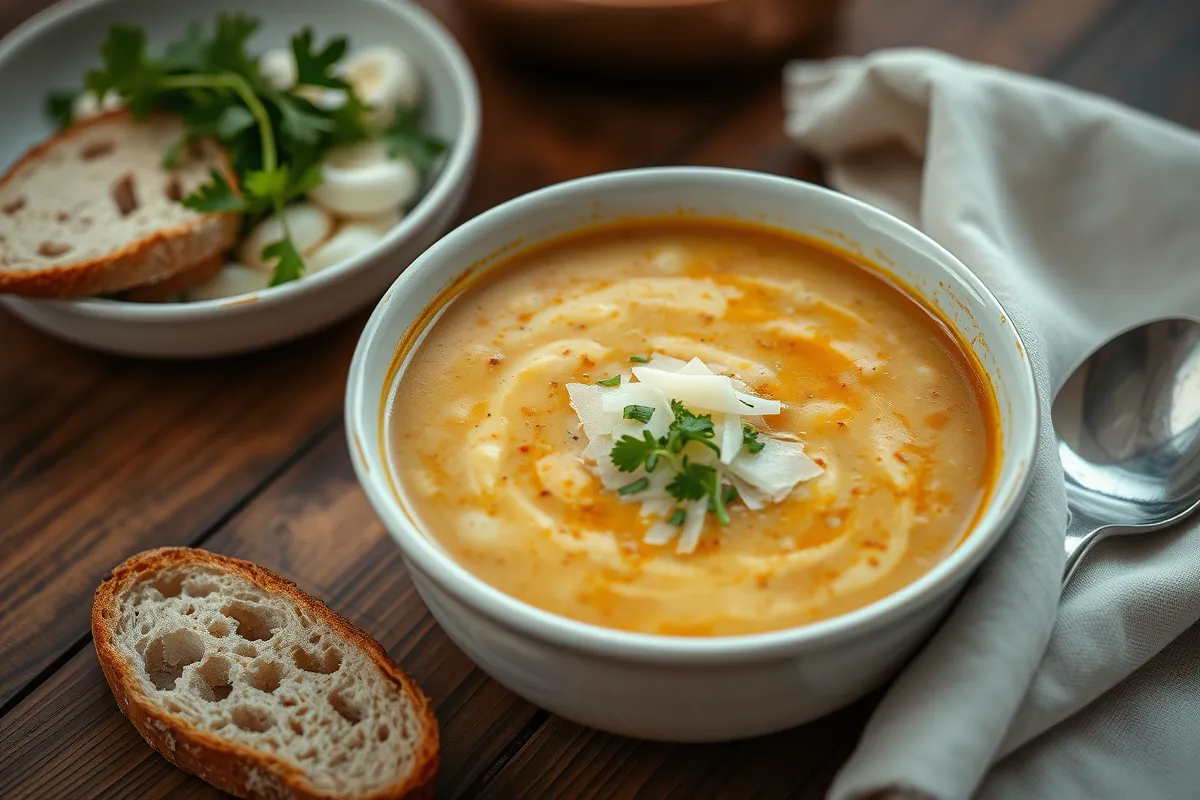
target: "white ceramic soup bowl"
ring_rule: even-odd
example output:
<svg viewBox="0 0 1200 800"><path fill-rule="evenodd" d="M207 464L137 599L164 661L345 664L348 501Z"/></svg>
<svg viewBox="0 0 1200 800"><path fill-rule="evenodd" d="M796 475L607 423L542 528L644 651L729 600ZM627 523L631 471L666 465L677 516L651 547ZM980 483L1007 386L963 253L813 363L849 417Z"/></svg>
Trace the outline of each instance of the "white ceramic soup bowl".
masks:
<svg viewBox="0 0 1200 800"><path fill-rule="evenodd" d="M219 356L267 347L310 333L374 302L405 267L452 225L467 193L474 170L480 131L480 106L475 78L466 56L448 31L426 10L406 0L213 0L202 3L168 2L161 0L66 0L51 7L24 23L0 42L0 81L7 89L0 148L0 171L16 161L30 146L54 133L54 126L42 108L49 91L80 86L86 71L100 64L100 47L113 23L135 24L145 30L152 53L183 35L189 22L199 21L210 31L220 13L239 13L260 19L261 27L247 45L255 55L284 45L305 26L313 28L319 42L334 36L347 36L351 47L393 43L413 57L425 82L424 128L450 143L450 152L426 179L422 196L399 224L370 250L300 280L244 295L200 302L148 304L101 299L42 300L0 296L0 302L13 313L47 333L93 348L127 355L174 358Z"/></svg>
<svg viewBox="0 0 1200 800"><path fill-rule="evenodd" d="M485 671L515 693L572 721L620 734L668 741L715 741L769 733L809 721L857 699L887 680L914 652L942 617L969 576L998 541L1021 501L1030 475L1038 426L1036 390L1026 353L997 300L958 260L919 231L873 207L814 185L763 174L709 168L662 168L604 174L557 185L509 201L457 228L417 259L384 296L362 334L351 366L346 404L347 430L354 467L368 498L400 546L415 585L445 632ZM388 434L388 398L405 365L391 368L399 346L430 302L467 269L484 269L511 254L514 239L524 247L607 219L680 214L759 221L861 251L919 293L971 344L996 393L1002 426L1003 462L993 496L973 530L950 556L912 584L864 608L824 621L775 632L723 637L678 637L632 633L582 623L532 607L489 586L456 563L405 509L403 487L393 484L384 441Z"/></svg>

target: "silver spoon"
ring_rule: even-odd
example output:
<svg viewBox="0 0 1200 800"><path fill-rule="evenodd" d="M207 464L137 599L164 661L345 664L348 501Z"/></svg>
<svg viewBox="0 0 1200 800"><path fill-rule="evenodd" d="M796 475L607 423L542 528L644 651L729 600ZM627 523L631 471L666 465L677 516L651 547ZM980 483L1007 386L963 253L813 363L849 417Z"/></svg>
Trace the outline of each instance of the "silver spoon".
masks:
<svg viewBox="0 0 1200 800"><path fill-rule="evenodd" d="M1108 536L1156 531L1181 520L1200 506L1200 322L1187 319L1170 319L1149 323L1116 336L1091 355L1070 376L1054 400L1052 416L1065 476L1070 517L1066 534L1066 565L1063 582L1068 582L1083 556L1095 543Z"/></svg>

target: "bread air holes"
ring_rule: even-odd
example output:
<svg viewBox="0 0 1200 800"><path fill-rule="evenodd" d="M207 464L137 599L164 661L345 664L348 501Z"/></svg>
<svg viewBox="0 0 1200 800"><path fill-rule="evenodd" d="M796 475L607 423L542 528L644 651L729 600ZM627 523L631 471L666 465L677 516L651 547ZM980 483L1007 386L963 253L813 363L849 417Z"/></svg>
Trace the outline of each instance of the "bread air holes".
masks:
<svg viewBox="0 0 1200 800"><path fill-rule="evenodd" d="M37 252L41 257L52 258L61 256L70 252L72 247L66 243L49 241L43 241L39 246Z"/></svg>
<svg viewBox="0 0 1200 800"><path fill-rule="evenodd" d="M166 182L164 186L164 195L169 199L176 202L180 201L182 197L182 189L179 179L175 176L171 176Z"/></svg>
<svg viewBox="0 0 1200 800"><path fill-rule="evenodd" d="M273 661L268 661L257 665L253 668L245 672L245 681L252 687L267 694L274 693L281 683L281 672L279 664Z"/></svg>
<svg viewBox="0 0 1200 800"><path fill-rule="evenodd" d="M2 210L5 215L10 216L14 215L26 206L26 199L23 197L19 197L2 206Z"/></svg>
<svg viewBox="0 0 1200 800"><path fill-rule="evenodd" d="M223 615L232 619L237 623L236 631L239 636L249 641L268 641L281 626L278 613L272 609L265 607L241 601L234 601L220 610Z"/></svg>
<svg viewBox="0 0 1200 800"><path fill-rule="evenodd" d="M223 619L219 619L211 623L208 627L208 632L213 636L217 638L223 638L229 635L231 628L230 624Z"/></svg>
<svg viewBox="0 0 1200 800"><path fill-rule="evenodd" d="M184 574L177 572L168 572L160 575L147 583L148 588L156 590L164 599L176 597L180 595L184 579Z"/></svg>
<svg viewBox="0 0 1200 800"><path fill-rule="evenodd" d="M363 718L363 713L359 707L340 690L336 690L330 694L328 699L329 703L338 714L340 716L352 725L357 724Z"/></svg>
<svg viewBox="0 0 1200 800"><path fill-rule="evenodd" d="M193 681L193 687L195 691L201 698L210 702L218 702L227 698L232 691L232 681L230 676L232 665L228 658L219 654L208 657L197 669Z"/></svg>
<svg viewBox="0 0 1200 800"><path fill-rule="evenodd" d="M206 597L219 589L218 585L215 581L205 578L199 578L194 576L184 581L182 585L182 590L186 595L196 598L201 598Z"/></svg>
<svg viewBox="0 0 1200 800"><path fill-rule="evenodd" d="M342 657L341 652L335 648L329 648L319 655L303 647L296 647L293 651L293 660L296 666L305 672L323 674L332 674L340 668Z"/></svg>
<svg viewBox="0 0 1200 800"><path fill-rule="evenodd" d="M270 729L274 725L274 720L268 711L260 707L242 705L234 708L231 714L231 720L234 725L243 730L250 732L261 733Z"/></svg>
<svg viewBox="0 0 1200 800"><path fill-rule="evenodd" d="M200 634L190 630L184 629L171 632L155 638L147 646L144 657L144 666L147 675L155 687L163 691L173 689L177 680L181 677L185 667L200 660L204 654L204 644Z"/></svg>
<svg viewBox="0 0 1200 800"><path fill-rule="evenodd" d="M385 725L381 725L377 730L377 740L380 742L386 742L390 735L390 729Z"/></svg>
<svg viewBox="0 0 1200 800"><path fill-rule="evenodd" d="M111 185L110 190L110 196L121 217L127 217L139 208L139 203L136 192L135 182L132 174L126 174Z"/></svg>
<svg viewBox="0 0 1200 800"><path fill-rule="evenodd" d="M256 647L247 643L240 643L233 648L233 653L252 659L258 657L258 651Z"/></svg>

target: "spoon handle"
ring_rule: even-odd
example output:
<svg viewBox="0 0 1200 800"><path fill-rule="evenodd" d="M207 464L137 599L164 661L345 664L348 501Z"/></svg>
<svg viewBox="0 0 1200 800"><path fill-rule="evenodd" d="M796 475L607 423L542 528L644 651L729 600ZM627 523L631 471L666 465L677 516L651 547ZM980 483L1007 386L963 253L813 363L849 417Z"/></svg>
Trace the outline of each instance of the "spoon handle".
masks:
<svg viewBox="0 0 1200 800"><path fill-rule="evenodd" d="M1094 544L1104 537L1109 525L1071 508L1065 539L1066 561L1063 578L1063 587L1067 584L1084 556Z"/></svg>

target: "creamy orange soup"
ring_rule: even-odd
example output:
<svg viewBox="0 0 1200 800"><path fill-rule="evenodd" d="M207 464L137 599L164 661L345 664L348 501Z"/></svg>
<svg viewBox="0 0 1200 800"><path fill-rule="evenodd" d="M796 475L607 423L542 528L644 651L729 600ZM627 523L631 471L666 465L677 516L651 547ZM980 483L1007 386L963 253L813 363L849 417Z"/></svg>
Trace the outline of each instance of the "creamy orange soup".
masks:
<svg viewBox="0 0 1200 800"><path fill-rule="evenodd" d="M477 280L460 286L415 349L388 412L391 456L411 514L462 566L503 592L553 613L617 629L674 635L730 635L781 629L823 619L866 605L912 582L948 555L968 530L989 493L999 455L995 403L977 365L945 326L901 289L844 253L766 228L712 221L666 221L602 227L560 239L512 257ZM708 519L693 553L643 541L652 523L635 502L603 487L583 449L588 443L565 387L630 373L631 361L656 354L703 363L742 382L757 396L782 401L782 413L764 418L764 434L798 439L822 473L757 511L731 501L727 526Z"/></svg>

